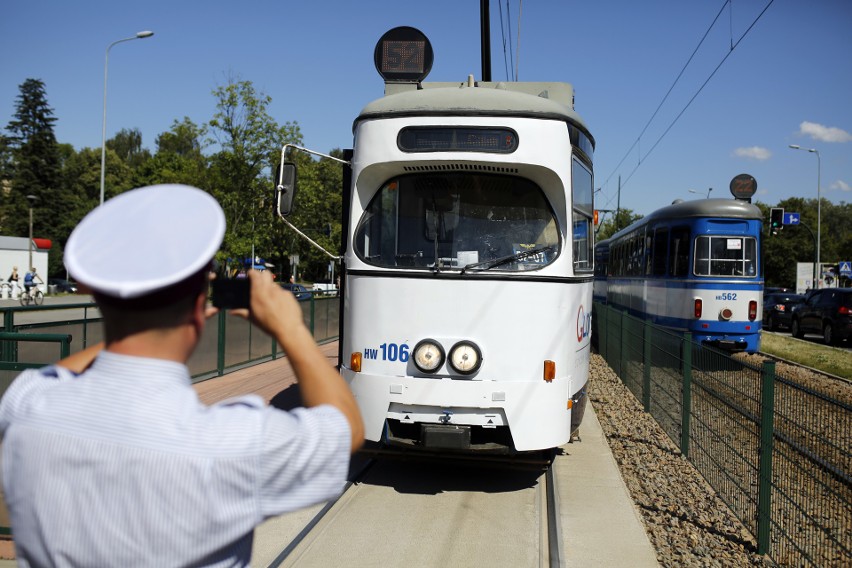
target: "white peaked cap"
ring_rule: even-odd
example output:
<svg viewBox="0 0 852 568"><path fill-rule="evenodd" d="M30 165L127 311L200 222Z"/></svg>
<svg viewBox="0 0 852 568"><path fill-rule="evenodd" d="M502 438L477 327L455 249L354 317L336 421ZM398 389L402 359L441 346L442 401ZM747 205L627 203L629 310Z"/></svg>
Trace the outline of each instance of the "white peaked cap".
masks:
<svg viewBox="0 0 852 568"><path fill-rule="evenodd" d="M197 188L175 184L163 184L134 189L111 199L89 213L72 232L65 247L64 263L71 276L97 293L124 299L137 298L180 282L203 269L212 259L223 239L226 224L224 214L219 204L212 196Z"/></svg>

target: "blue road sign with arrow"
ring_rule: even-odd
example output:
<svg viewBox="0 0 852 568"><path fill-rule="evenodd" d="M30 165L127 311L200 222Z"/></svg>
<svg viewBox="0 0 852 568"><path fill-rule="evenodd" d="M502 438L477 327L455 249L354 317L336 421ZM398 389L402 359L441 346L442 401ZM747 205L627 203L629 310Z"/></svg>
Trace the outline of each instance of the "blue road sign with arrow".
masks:
<svg viewBox="0 0 852 568"><path fill-rule="evenodd" d="M785 212L783 216L783 225L796 225L800 224L800 213L789 213Z"/></svg>

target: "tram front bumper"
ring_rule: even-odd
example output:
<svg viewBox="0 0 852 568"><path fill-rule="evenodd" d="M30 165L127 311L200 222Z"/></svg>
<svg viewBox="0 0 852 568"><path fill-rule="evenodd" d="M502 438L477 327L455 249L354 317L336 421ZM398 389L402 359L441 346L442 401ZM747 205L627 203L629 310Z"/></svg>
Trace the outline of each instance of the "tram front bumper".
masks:
<svg viewBox="0 0 852 568"><path fill-rule="evenodd" d="M459 433L467 430L508 428L515 451L528 451L556 447L568 442L572 425L572 413L569 394L578 393L585 385L573 385L569 378L557 378L550 383L542 381L495 381L441 378L427 378L375 375L355 372L343 367L340 372L350 385L357 400L364 420L366 440L383 441L388 421L413 426L432 425L448 427L459 426L459 432L444 429L422 430L424 440L432 439L450 446L463 443L467 434Z"/></svg>

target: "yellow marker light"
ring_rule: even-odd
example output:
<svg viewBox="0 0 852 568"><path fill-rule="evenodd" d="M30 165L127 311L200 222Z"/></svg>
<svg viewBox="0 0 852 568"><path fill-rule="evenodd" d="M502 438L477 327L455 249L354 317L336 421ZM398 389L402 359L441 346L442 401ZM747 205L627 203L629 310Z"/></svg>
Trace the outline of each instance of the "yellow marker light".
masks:
<svg viewBox="0 0 852 568"><path fill-rule="evenodd" d="M548 382L552 382L554 380L556 372L556 365L554 361L550 360L545 360L544 363L543 377L544 381Z"/></svg>
<svg viewBox="0 0 852 568"><path fill-rule="evenodd" d="M350 356L350 368L355 372L361 372L362 364L362 352L353 352Z"/></svg>

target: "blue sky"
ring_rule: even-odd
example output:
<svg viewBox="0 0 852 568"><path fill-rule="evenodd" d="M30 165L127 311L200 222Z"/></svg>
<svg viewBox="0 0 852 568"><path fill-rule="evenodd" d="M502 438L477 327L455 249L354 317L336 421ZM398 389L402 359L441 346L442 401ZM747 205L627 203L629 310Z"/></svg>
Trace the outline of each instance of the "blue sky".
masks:
<svg viewBox="0 0 852 568"><path fill-rule="evenodd" d="M615 208L621 175L621 205L643 215L678 198L689 199L730 196L728 185L735 175L748 172L758 180L758 200L771 205L791 196L817 197L817 156L787 148L790 143L820 151L822 196L835 203L852 202L852 3L848 0L775 0L743 38L769 0L682 0L612 1L500 0L504 26L511 21L511 54L501 24L497 0L491 0L492 79L506 81L516 64L520 81L570 81L576 89L576 108L597 140L595 159L598 208ZM469 73L480 79L479 1L471 0L390 1L374 0L199 2L150 0L131 3L110 1L6 0L0 10L0 127L12 119L19 85L29 78L43 79L55 115L57 140L82 148L101 146L104 56L108 44L147 29L155 32L154 37L117 44L109 53L107 137L124 128L140 128L145 146L154 151L155 137L185 115L197 123L208 121L216 110L211 90L233 78L249 81L273 99L270 112L279 123L298 121L307 146L322 151L352 145L351 123L364 106L384 92L372 60L374 44L387 29L404 24L421 29L431 40L436 58L428 81L463 81ZM723 6L721 15L652 122L644 128ZM698 95L694 96L727 54L727 59Z"/></svg>

